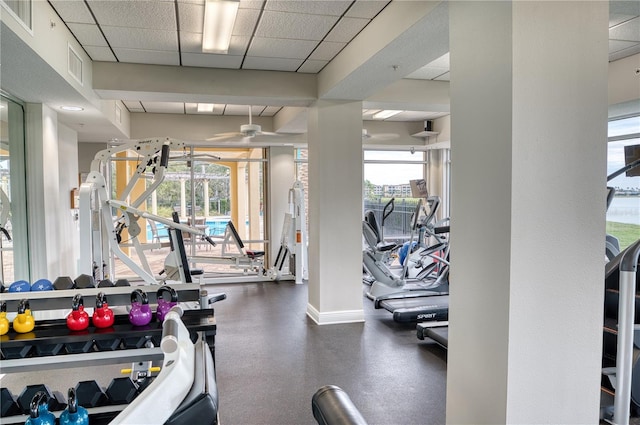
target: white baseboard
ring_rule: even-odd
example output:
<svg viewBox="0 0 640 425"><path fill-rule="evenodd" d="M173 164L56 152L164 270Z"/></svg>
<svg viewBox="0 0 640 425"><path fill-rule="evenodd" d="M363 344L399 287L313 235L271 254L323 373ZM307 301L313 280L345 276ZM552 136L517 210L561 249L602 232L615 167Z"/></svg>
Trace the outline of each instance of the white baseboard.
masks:
<svg viewBox="0 0 640 425"><path fill-rule="evenodd" d="M326 312L319 312L315 307L308 303L307 308L307 314L316 324L321 325L364 322L364 310L350 310Z"/></svg>

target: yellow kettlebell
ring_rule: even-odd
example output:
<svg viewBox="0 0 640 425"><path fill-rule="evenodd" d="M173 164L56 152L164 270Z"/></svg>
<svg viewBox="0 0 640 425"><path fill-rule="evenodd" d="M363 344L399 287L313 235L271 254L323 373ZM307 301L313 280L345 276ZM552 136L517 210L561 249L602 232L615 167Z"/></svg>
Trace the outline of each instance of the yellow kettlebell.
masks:
<svg viewBox="0 0 640 425"><path fill-rule="evenodd" d="M18 313L16 317L13 321L13 327L16 332L21 333L27 333L33 330L35 326L35 321L31 313L29 301L26 299L21 299L18 305Z"/></svg>
<svg viewBox="0 0 640 425"><path fill-rule="evenodd" d="M2 302L0 306L0 335L5 335L9 330L9 321L6 316L6 311L7 307L6 302Z"/></svg>

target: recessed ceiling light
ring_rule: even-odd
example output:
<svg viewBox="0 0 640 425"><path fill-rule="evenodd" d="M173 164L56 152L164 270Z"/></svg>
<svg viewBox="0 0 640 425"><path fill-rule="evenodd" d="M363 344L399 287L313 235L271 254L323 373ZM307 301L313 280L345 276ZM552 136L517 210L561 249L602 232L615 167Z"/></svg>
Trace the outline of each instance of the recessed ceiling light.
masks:
<svg viewBox="0 0 640 425"><path fill-rule="evenodd" d="M83 111L84 109L84 108L77 106L61 106L60 109L67 111Z"/></svg>

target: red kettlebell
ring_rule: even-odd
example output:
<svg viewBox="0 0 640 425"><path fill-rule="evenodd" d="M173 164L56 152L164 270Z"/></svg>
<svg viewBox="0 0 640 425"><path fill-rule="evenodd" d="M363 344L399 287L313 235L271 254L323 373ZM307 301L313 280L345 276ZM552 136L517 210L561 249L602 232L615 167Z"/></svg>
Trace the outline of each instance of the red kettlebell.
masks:
<svg viewBox="0 0 640 425"><path fill-rule="evenodd" d="M96 296L96 306L93 313L92 317L92 321L93 325L97 328L105 328L109 327L113 325L115 319L113 311L109 308L106 296L103 292L99 292Z"/></svg>
<svg viewBox="0 0 640 425"><path fill-rule="evenodd" d="M159 321L163 321L165 316L170 310L174 306L178 304L178 295L176 291L172 287L168 286L163 286L158 289L157 294L157 307L156 316ZM165 300L162 295L166 292L170 294L170 301Z"/></svg>
<svg viewBox="0 0 640 425"><path fill-rule="evenodd" d="M68 328L73 331L78 331L86 329L89 325L89 318L88 313L84 310L83 299L82 294L77 294L73 297L72 304L72 312L68 315L66 320Z"/></svg>
<svg viewBox="0 0 640 425"><path fill-rule="evenodd" d="M138 288L131 293L131 309L129 313L129 319L131 324L135 326L144 326L150 323L152 318L152 313L147 294Z"/></svg>

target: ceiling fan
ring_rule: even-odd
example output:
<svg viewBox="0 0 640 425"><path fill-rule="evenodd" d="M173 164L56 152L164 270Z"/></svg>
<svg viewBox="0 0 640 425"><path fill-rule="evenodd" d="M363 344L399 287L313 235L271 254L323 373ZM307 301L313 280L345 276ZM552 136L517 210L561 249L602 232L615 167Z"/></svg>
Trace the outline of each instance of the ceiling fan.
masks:
<svg viewBox="0 0 640 425"><path fill-rule="evenodd" d="M253 139L265 141L270 140L284 140L296 135L291 135L262 131L261 126L252 122L252 106L249 106L249 122L240 126L240 132L227 132L218 134L211 138L205 139L208 141L229 141L248 142Z"/></svg>
<svg viewBox="0 0 640 425"><path fill-rule="evenodd" d="M399 134L393 133L384 133L370 134L367 129L363 128L362 131L362 137L363 141L372 140L377 140L381 141L392 140L398 138L399 138Z"/></svg>

